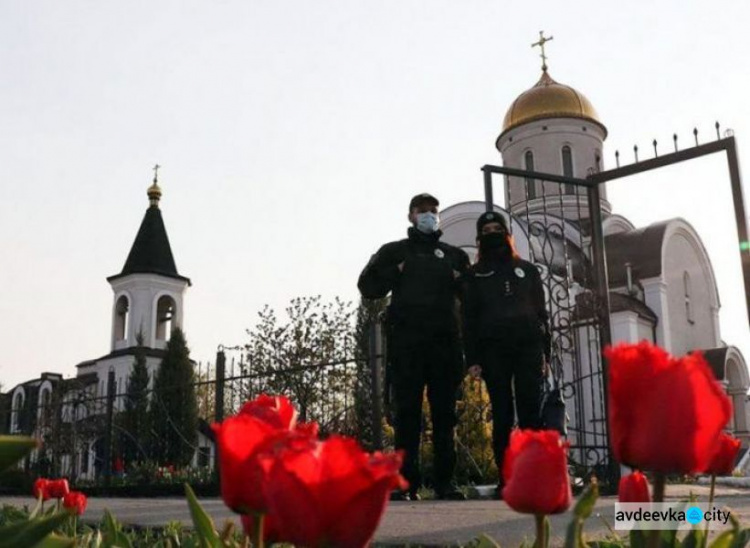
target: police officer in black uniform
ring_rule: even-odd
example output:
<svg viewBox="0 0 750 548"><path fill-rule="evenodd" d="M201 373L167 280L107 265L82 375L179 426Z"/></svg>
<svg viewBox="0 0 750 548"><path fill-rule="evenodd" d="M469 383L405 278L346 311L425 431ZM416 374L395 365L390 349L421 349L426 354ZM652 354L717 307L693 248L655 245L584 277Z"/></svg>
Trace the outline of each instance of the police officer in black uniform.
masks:
<svg viewBox="0 0 750 548"><path fill-rule="evenodd" d="M547 372L550 352L550 331L541 276L535 265L520 258L514 248L504 217L496 212L486 212L479 217L477 224L478 261L471 268L465 279L464 316L464 342L469 373L475 377L482 376L487 386L492 406L493 430L493 449L500 477L498 497L502 494L502 476L503 458L514 422L514 400L519 428L541 428L540 412L543 380Z"/></svg>
<svg viewBox="0 0 750 548"><path fill-rule="evenodd" d="M409 492L396 493L396 498L416 500L421 481L419 455L423 392L426 385L433 425L435 488L437 497L443 499L465 499L454 483L455 456L456 393L464 373L462 348L460 343L457 305L461 292L461 276L469 266L468 256L463 250L440 241L438 209L439 201L425 192L414 197L409 204L409 219L412 225L408 230L408 238L383 245L371 259L361 274L357 285L364 298L383 298L391 291L391 301L387 312L388 348L395 409L395 447L406 452L402 472L409 483Z"/></svg>

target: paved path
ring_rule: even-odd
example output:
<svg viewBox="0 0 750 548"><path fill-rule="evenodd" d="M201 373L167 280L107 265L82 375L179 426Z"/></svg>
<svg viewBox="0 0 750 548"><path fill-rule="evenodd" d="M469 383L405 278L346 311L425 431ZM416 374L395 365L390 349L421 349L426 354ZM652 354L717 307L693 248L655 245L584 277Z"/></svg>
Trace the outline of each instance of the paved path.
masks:
<svg viewBox="0 0 750 548"><path fill-rule="evenodd" d="M515 513L503 502L487 500L474 500L462 502L443 501L391 502L376 534L376 542L392 545L453 546L466 543L485 532L497 540L505 547L516 547L526 538L533 534L533 517ZM109 508L122 523L146 526L159 526L171 521L191 522L186 502L180 498L129 499L115 498L91 498L86 516L91 522L100 519L105 508ZM746 525L750 525L750 489L725 487L718 487L718 502L735 510ZM602 497L597 504L597 513L588 520L585 530L589 538L606 535L608 530L603 520L613 523L615 497ZM686 500L692 490L700 500L707 503L708 487L701 485L668 485L667 497ZM200 501L219 526L228 518L239 524L235 516L227 510L220 499L207 498ZM551 517L553 545L562 546L569 515L564 514ZM0 497L0 504L10 503L15 505L32 504L31 498L11 497Z"/></svg>

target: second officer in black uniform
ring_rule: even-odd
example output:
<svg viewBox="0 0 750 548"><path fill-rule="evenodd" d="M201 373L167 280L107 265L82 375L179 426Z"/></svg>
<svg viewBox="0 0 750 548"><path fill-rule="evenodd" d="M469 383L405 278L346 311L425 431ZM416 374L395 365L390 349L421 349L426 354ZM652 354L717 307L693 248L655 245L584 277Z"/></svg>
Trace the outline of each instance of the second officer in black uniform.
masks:
<svg viewBox="0 0 750 548"><path fill-rule="evenodd" d="M538 270L533 264L521 259L515 251L504 217L496 212L485 212L477 221L478 261L472 267L466 278L464 305L464 337L466 358L470 374L484 378L491 401L493 424L493 449L500 477L498 496L502 491L502 474L504 454L508 444L516 413L520 428L541 428L540 411L543 379L548 366L550 351L550 336L543 284Z"/></svg>
<svg viewBox="0 0 750 548"><path fill-rule="evenodd" d="M359 277L358 287L364 298L384 298L390 291L392 295L387 314L389 356L395 408L395 447L405 452L402 472L410 485L408 493L400 493L401 498L415 500L421 481L419 451L422 417L422 402L425 385L433 423L435 489L438 499L465 499L454 483L455 455L456 393L463 374L463 358L459 335L459 316L456 309L457 299L460 295L460 277L469 266L468 256L463 250L440 241L438 200L427 193L414 196L409 205L409 219L412 225L408 230L408 238L383 245L371 259Z"/></svg>

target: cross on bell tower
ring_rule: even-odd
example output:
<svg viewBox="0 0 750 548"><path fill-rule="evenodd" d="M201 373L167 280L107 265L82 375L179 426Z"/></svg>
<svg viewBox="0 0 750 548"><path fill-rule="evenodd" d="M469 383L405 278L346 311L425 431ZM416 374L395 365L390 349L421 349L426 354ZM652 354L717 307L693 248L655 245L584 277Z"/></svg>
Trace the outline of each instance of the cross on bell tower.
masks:
<svg viewBox="0 0 750 548"><path fill-rule="evenodd" d="M545 44L549 41L553 40L554 36L544 37L544 31L539 31L540 36L539 40L531 45L531 47L540 47L541 51L540 57L542 58L542 68L543 72L546 72L548 68L546 62L547 58L545 52Z"/></svg>

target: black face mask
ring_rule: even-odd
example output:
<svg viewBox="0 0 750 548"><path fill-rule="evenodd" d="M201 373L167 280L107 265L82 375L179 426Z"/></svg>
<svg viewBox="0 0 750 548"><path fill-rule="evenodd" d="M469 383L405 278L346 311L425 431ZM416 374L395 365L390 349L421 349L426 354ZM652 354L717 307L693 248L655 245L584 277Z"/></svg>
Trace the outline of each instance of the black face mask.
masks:
<svg viewBox="0 0 750 548"><path fill-rule="evenodd" d="M480 252L486 257L494 256L495 257L506 257L510 255L510 247L507 238L507 234L502 232L494 232L480 235L479 242Z"/></svg>

